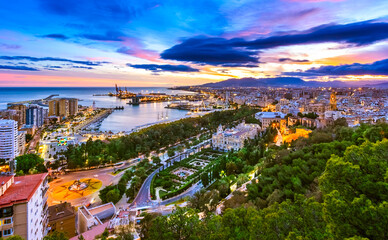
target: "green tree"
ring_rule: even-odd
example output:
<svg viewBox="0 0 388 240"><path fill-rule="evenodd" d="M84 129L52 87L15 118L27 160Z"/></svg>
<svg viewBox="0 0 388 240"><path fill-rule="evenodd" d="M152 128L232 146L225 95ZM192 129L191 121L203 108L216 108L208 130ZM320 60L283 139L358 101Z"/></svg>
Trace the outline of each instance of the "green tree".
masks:
<svg viewBox="0 0 388 240"><path fill-rule="evenodd" d="M106 240L109 236L109 230L106 228L101 235L101 239L104 240Z"/></svg>
<svg viewBox="0 0 388 240"><path fill-rule="evenodd" d="M27 143L31 140L32 140L33 136L30 134L28 132L25 136L25 139Z"/></svg>
<svg viewBox="0 0 388 240"><path fill-rule="evenodd" d="M192 209L186 209L178 207L171 215L167 216L161 216L156 218L151 228L149 233L150 239L194 239L202 234L202 226L197 213Z"/></svg>
<svg viewBox="0 0 388 240"><path fill-rule="evenodd" d="M334 126L339 126L346 127L348 126L348 122L347 124L346 118L340 118L334 121Z"/></svg>
<svg viewBox="0 0 388 240"><path fill-rule="evenodd" d="M209 173L205 172L203 173L202 173L201 177L201 181L203 185L204 186L206 187L209 183L209 179L208 174Z"/></svg>
<svg viewBox="0 0 388 240"><path fill-rule="evenodd" d="M155 156L153 156L152 159L153 163L157 165L161 163L161 159L159 157Z"/></svg>
<svg viewBox="0 0 388 240"><path fill-rule="evenodd" d="M170 149L169 148L167 152L168 156L169 157L173 157L175 154L175 150L171 148Z"/></svg>
<svg viewBox="0 0 388 240"><path fill-rule="evenodd" d="M7 240L24 240L21 236L17 235L15 235L8 237ZM1 237L0 239L2 239Z"/></svg>
<svg viewBox="0 0 388 240"><path fill-rule="evenodd" d="M111 190L106 194L106 198L107 202L113 202L115 204L121 199L121 195L119 190L116 188Z"/></svg>
<svg viewBox="0 0 388 240"><path fill-rule="evenodd" d="M121 197L124 192L120 192L117 185L111 185L113 186L108 186L101 190L100 189L99 196L103 203L113 202L114 204L118 202L121 198Z"/></svg>
<svg viewBox="0 0 388 240"><path fill-rule="evenodd" d="M320 187L324 195L324 217L328 224L328 228L331 234L336 238L340 239L356 236L365 237L371 239L388 239L388 234L387 227L388 217L388 140L384 139L383 141L375 143L366 142L360 146L353 146L348 148L343 157L332 156L327 163L325 171L320 179Z"/></svg>
<svg viewBox="0 0 388 240"><path fill-rule="evenodd" d="M16 162L16 171L19 172L19 171L23 171L23 173L29 173L31 169L33 172L34 170L35 169L37 173L46 172L48 171L44 165L44 160L37 155L35 154L24 154L26 155L22 155L15 158Z"/></svg>
<svg viewBox="0 0 388 240"><path fill-rule="evenodd" d="M215 189L210 191L202 190L197 192L190 198L188 202L188 206L191 208L197 209L198 211L207 213L215 210L220 199L219 192Z"/></svg>
<svg viewBox="0 0 388 240"><path fill-rule="evenodd" d="M143 218L142 220L141 218L139 229L139 234L142 240L143 239L150 239L149 233L151 228L152 228L153 222L160 214L158 213L146 213Z"/></svg>
<svg viewBox="0 0 388 240"><path fill-rule="evenodd" d="M234 162L228 162L226 165L226 174L228 175L235 174L238 170L238 168Z"/></svg>
<svg viewBox="0 0 388 240"><path fill-rule="evenodd" d="M66 240L70 239L64 234L66 233L55 231L54 232L44 237L43 240Z"/></svg>
<svg viewBox="0 0 388 240"><path fill-rule="evenodd" d="M369 128L364 132L363 136L370 141L373 142L381 141L384 137L384 132L382 127L380 126L373 126Z"/></svg>
<svg viewBox="0 0 388 240"><path fill-rule="evenodd" d="M122 240L132 240L134 239L133 234L133 226L131 225L120 225L115 231L118 237L115 239Z"/></svg>

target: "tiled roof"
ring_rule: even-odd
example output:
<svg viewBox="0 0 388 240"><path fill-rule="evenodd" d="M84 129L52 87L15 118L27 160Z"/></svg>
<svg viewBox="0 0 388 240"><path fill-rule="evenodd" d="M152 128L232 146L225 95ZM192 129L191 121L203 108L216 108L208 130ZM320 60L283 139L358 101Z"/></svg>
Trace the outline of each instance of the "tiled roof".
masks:
<svg viewBox="0 0 388 240"><path fill-rule="evenodd" d="M0 207L9 206L18 203L25 202L29 201L41 183L43 182L47 175L47 173L41 173L43 174L38 174L22 176L14 178L14 182L5 192L0 198Z"/></svg>

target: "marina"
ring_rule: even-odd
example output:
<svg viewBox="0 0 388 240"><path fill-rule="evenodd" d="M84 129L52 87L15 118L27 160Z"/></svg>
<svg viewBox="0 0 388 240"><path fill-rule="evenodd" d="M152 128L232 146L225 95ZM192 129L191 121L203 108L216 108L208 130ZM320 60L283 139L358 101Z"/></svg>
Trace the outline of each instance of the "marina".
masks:
<svg viewBox="0 0 388 240"><path fill-rule="evenodd" d="M84 100L78 104L87 107L95 105L96 108L106 108L117 109L104 118L92 124L98 126L98 132L131 132L138 127L157 123L161 121L166 121L175 120L187 117L187 110L168 109L164 108L170 103L168 101L164 102L154 102L144 103L137 105L127 105L128 99L122 99L115 97L108 96L107 93L114 92L115 88L109 87L72 88L68 87L62 88L54 88L50 87L36 88L31 87L29 88L0 88L0 109L6 109L8 103L18 102L22 101L29 102L33 99L41 100L46 98L51 95L62 97L76 98ZM179 90L170 90L166 88L128 88L128 91L135 92L146 95L150 93L154 93L170 95L188 95L193 93Z"/></svg>

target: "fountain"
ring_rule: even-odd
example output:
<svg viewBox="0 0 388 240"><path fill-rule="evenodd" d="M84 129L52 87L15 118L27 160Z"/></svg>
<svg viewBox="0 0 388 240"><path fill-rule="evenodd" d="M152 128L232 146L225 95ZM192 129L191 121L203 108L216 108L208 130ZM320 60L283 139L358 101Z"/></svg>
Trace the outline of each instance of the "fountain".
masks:
<svg viewBox="0 0 388 240"><path fill-rule="evenodd" d="M68 189L71 191L78 191L83 190L88 187L88 184L84 182L82 182L78 179L79 180L74 181L74 183L69 186Z"/></svg>

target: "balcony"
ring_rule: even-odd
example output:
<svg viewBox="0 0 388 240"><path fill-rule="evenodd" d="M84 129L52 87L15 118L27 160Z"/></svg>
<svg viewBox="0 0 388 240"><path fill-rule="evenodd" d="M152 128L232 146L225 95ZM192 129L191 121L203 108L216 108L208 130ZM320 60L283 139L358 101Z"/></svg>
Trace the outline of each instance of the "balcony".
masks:
<svg viewBox="0 0 388 240"><path fill-rule="evenodd" d="M42 219L43 217L47 217L48 213L48 206L46 202L43 206L41 215Z"/></svg>
<svg viewBox="0 0 388 240"><path fill-rule="evenodd" d="M46 182L44 185L42 185L41 189L42 193L42 197L46 196L46 194L49 188L49 186Z"/></svg>
<svg viewBox="0 0 388 240"><path fill-rule="evenodd" d="M42 203L46 204L48 199L48 196L44 196L42 200Z"/></svg>

